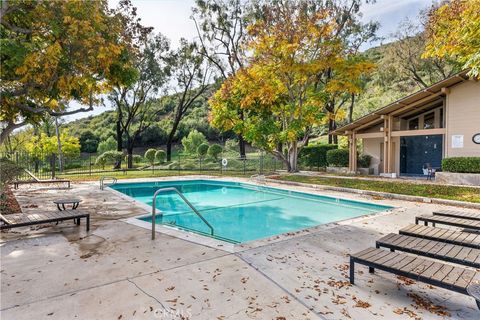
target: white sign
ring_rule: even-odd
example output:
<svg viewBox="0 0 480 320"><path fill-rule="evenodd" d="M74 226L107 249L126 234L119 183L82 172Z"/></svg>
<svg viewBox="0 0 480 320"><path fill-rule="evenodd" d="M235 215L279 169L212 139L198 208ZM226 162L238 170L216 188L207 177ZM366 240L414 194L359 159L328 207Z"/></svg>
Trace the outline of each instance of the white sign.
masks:
<svg viewBox="0 0 480 320"><path fill-rule="evenodd" d="M228 162L229 161L225 158L223 159L222 160L222 164L225 168L227 166Z"/></svg>
<svg viewBox="0 0 480 320"><path fill-rule="evenodd" d="M463 148L464 144L464 136L462 135L452 135L452 148Z"/></svg>

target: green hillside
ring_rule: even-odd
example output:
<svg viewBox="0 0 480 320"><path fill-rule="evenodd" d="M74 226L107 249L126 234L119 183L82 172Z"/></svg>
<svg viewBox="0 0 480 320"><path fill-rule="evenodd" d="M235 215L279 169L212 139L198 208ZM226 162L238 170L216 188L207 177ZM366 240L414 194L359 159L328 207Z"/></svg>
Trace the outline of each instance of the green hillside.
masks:
<svg viewBox="0 0 480 320"><path fill-rule="evenodd" d="M440 64L420 59L423 48L422 38L418 36L403 41L399 41L372 48L363 53L376 64L376 69L369 77L364 80L364 91L356 98L353 113L353 119L358 118L403 97L421 89L425 87L414 76L418 76L427 86L459 70L452 64ZM167 96L156 102L155 108L156 114L150 117L155 121L142 135L136 147L158 146L165 144L171 121L173 107L176 100L176 96ZM198 100L181 123L175 140L179 141L193 129L200 131L211 141L222 141L234 134L223 134L211 127L208 121L208 108L207 99ZM115 111L107 111L99 115L83 118L64 125L75 135L80 136L84 131L91 130L101 141L115 135ZM345 124L348 119L344 119L339 125ZM416 75L412 74L411 69L416 70ZM402 54L407 51L406 56ZM326 130L319 130L320 133Z"/></svg>

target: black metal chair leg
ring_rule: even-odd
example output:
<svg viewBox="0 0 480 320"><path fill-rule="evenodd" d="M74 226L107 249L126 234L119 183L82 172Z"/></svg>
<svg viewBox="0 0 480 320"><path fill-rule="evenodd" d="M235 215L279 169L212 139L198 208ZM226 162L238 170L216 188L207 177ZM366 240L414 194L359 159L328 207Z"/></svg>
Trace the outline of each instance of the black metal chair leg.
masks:
<svg viewBox="0 0 480 320"><path fill-rule="evenodd" d="M350 284L354 285L354 261L351 257L350 260Z"/></svg>

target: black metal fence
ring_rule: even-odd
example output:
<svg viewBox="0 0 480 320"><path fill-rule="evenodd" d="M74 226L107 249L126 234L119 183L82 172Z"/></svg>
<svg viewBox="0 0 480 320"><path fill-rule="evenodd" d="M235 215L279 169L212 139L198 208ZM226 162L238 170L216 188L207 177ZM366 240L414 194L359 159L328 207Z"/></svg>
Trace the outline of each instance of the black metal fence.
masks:
<svg viewBox="0 0 480 320"><path fill-rule="evenodd" d="M63 157L61 160L56 154L35 154L24 152L11 152L13 153L1 152L0 158L6 158L15 163L25 170L18 178L20 180L28 180L32 179L31 174L40 179L49 179L53 177L62 177L72 175L84 175L88 176L99 175L105 173L121 173L127 175L132 172L144 172L145 176L158 174L163 171L176 171L180 174L187 171L203 173L215 172L228 174L233 173L247 175L272 173L273 172L284 169L283 163L277 159L269 155L262 152L254 153L250 155L245 159L238 158L235 154L227 153L222 155L217 159L207 158L201 159L195 156L179 153L173 156L171 161L162 163L156 162L153 164L149 163L144 157L134 156L133 168L127 168L127 162L125 158L115 169L115 163L109 163L102 165L97 163L97 155L93 154L83 154L73 157Z"/></svg>

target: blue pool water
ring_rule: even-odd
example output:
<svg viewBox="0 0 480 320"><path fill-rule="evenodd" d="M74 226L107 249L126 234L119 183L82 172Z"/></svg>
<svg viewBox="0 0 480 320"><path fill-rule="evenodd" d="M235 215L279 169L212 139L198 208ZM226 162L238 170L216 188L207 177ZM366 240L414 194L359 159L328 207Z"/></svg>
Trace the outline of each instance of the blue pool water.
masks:
<svg viewBox="0 0 480 320"><path fill-rule="evenodd" d="M175 187L182 193L214 228L214 236L235 243L239 243L299 230L314 226L369 214L386 210L392 207L329 197L241 183L205 180L189 180L185 181L174 181L135 183L119 183L111 186L111 188L151 206L153 195L157 189L168 187ZM208 234L209 230L205 224L182 200L178 195L172 192L158 194L156 208L164 214L156 217L156 224L174 225L177 227L204 234ZM150 222L152 217L142 217L141 220Z"/></svg>

